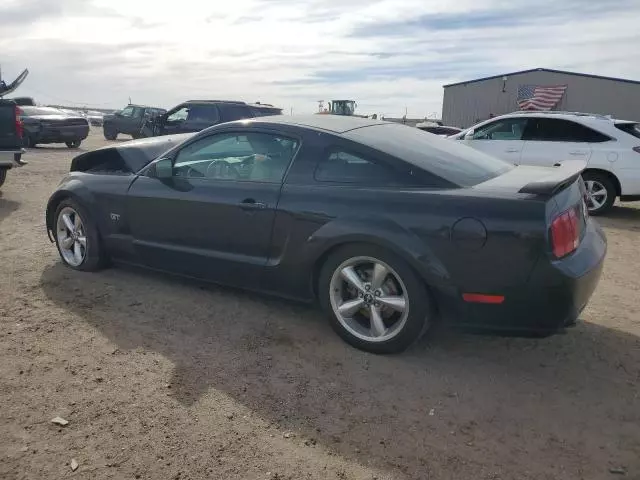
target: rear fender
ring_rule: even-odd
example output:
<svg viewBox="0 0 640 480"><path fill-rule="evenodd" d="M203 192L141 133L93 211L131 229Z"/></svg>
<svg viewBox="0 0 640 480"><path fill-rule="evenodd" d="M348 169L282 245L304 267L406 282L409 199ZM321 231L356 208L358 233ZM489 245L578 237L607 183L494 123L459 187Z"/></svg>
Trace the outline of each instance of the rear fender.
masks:
<svg viewBox="0 0 640 480"><path fill-rule="evenodd" d="M412 233L389 219L378 219L340 218L327 223L320 228L310 236L307 243L313 263L313 272L317 272L328 255L337 248L343 245L351 243L367 243L379 246L396 254L405 260L423 279L430 286L436 288L447 288L450 284L450 275L446 269L425 242Z"/></svg>

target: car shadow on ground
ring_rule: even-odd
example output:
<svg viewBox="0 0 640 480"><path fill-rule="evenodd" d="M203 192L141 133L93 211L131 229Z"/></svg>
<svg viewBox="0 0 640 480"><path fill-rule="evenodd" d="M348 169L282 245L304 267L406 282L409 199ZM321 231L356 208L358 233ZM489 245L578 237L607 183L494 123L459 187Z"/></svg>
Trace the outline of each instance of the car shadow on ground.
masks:
<svg viewBox="0 0 640 480"><path fill-rule="evenodd" d="M594 217L600 225L611 228L625 230L636 231L640 231L640 208L640 203L635 202L630 204L618 204L613 206L611 210L601 216Z"/></svg>
<svg viewBox="0 0 640 480"><path fill-rule="evenodd" d="M84 146L77 148L70 148L63 144L57 145L59 144L48 144L44 145L36 145L35 147L31 147L27 148L27 156L29 152L45 151L58 152L69 152L73 154L77 152L82 152L86 151Z"/></svg>
<svg viewBox="0 0 640 480"><path fill-rule="evenodd" d="M520 468L519 478L552 478L559 467L574 473L599 461L605 477L609 466L636 462L640 444L637 428L639 423L640 338L631 334L584 321L565 334L542 339L525 339L461 334L441 328L401 356L374 356L348 347L333 333L322 315L311 307L132 269L115 268L96 274L80 273L56 264L44 270L40 284L47 297L101 332L125 354L133 355L141 349L158 353L176 365L170 381L174 398L186 407L192 406L210 388L222 391L267 420L311 438L360 463L403 472L410 478L427 478L429 472L446 471L453 477L488 467L507 472L512 462ZM475 478L492 478L485 471Z"/></svg>

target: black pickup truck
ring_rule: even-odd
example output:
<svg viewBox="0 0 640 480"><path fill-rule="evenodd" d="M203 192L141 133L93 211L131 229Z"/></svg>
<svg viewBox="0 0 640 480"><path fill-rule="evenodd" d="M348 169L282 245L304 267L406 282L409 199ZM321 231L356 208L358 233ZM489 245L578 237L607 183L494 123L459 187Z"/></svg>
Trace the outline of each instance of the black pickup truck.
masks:
<svg viewBox="0 0 640 480"><path fill-rule="evenodd" d="M115 140L119 134L125 134L130 135L134 138L140 138L142 135L141 131L145 123L166 112L166 110L160 108L141 105L137 105L129 104L123 109L103 117L103 127L104 137L108 140Z"/></svg>
<svg viewBox="0 0 640 480"><path fill-rule="evenodd" d="M26 163L22 161L22 155L24 151L22 147L23 143L23 125L20 119L18 107L14 101L0 99L0 186L5 182L8 169L22 166Z"/></svg>

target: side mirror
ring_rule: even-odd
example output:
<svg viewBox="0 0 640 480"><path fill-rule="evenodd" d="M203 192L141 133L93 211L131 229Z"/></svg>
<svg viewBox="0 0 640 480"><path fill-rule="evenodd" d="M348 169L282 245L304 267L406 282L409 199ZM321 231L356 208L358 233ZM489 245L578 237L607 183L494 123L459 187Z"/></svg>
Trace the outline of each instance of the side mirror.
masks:
<svg viewBox="0 0 640 480"><path fill-rule="evenodd" d="M155 178L165 179L173 177L173 161L169 158L162 158L155 162L154 166L155 170Z"/></svg>
<svg viewBox="0 0 640 480"><path fill-rule="evenodd" d="M469 129L464 135L464 139L467 140L472 140L475 133L474 129Z"/></svg>

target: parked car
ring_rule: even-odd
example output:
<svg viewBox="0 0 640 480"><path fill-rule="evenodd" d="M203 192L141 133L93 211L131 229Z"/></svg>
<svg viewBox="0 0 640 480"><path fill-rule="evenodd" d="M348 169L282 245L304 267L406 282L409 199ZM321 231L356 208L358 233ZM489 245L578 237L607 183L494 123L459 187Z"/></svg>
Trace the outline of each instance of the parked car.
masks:
<svg viewBox="0 0 640 480"><path fill-rule="evenodd" d="M55 108L48 107L19 106L19 114L24 126L23 143L25 147L34 147L38 144L64 143L70 148L75 148L79 147L81 143L89 134L89 124L86 118L78 115L74 116Z"/></svg>
<svg viewBox="0 0 640 480"><path fill-rule="evenodd" d="M7 173L10 169L23 166L26 162L21 159L24 152L22 145L22 138L23 126L19 116L18 107L14 101L0 99L0 187L6 182Z"/></svg>
<svg viewBox="0 0 640 480"><path fill-rule="evenodd" d="M588 209L593 216L609 211L617 197L622 201L640 201L640 123L614 119L601 115L554 111L549 112L517 112L493 118L475 125L453 137L476 149L515 164L542 166L552 166L568 160L580 160L585 162L584 178L589 194Z"/></svg>
<svg viewBox="0 0 640 480"><path fill-rule="evenodd" d="M143 126L147 121L165 113L167 111L161 108L130 104L123 109L112 114L103 116L103 131L105 139L110 140L115 140L119 134L124 134L132 136L132 138L141 138Z"/></svg>
<svg viewBox="0 0 640 480"><path fill-rule="evenodd" d="M23 106L35 106L36 104L33 98L31 97L13 97L7 100L15 101L16 105Z"/></svg>
<svg viewBox="0 0 640 480"><path fill-rule="evenodd" d="M361 349L379 353L402 351L420 337L439 315L461 325L547 334L574 323L598 283L606 250L605 235L586 213L584 183L580 177L581 167L569 164L557 168L515 166L451 141L402 125L354 117L312 115L305 117L274 116L222 124L195 134L150 138L116 145L79 155L72 161L71 170L50 198L46 210L46 227L66 266L79 270L97 270L111 260L309 301L318 300L328 314L332 326L343 339Z"/></svg>
<svg viewBox="0 0 640 480"><path fill-rule="evenodd" d="M203 129L220 123L237 120L272 115L282 115L282 109L264 103L249 104L239 101L207 100L190 100L171 109L165 114L150 120L146 126L144 136L154 136L181 133L197 132Z"/></svg>

